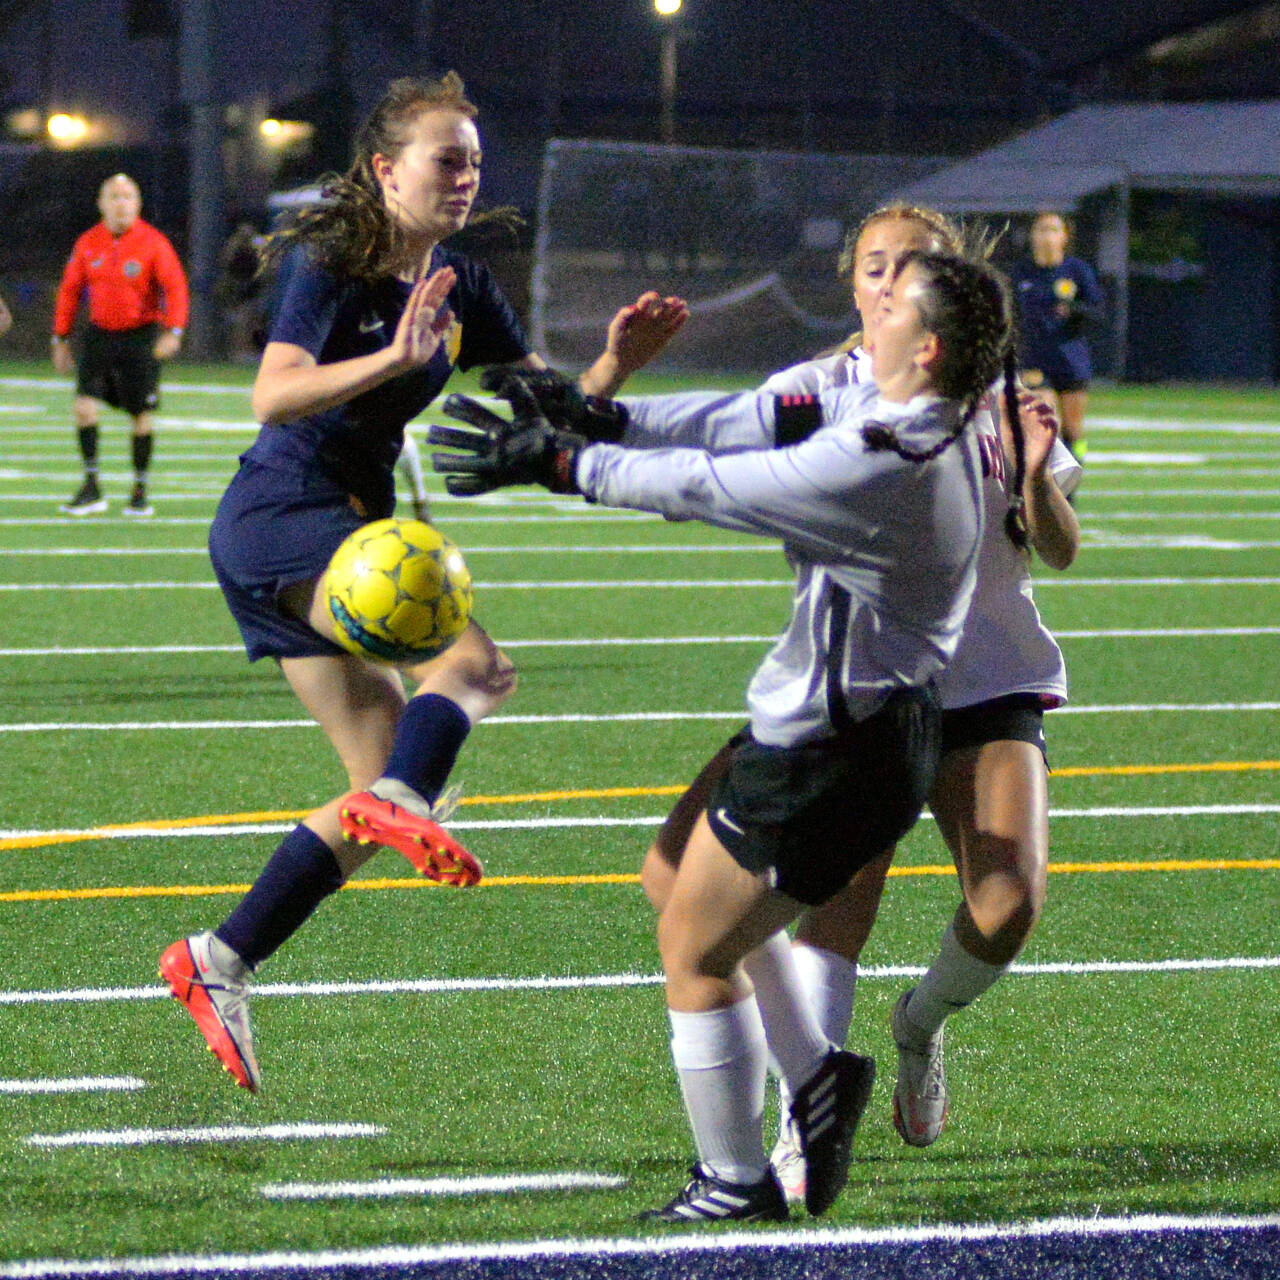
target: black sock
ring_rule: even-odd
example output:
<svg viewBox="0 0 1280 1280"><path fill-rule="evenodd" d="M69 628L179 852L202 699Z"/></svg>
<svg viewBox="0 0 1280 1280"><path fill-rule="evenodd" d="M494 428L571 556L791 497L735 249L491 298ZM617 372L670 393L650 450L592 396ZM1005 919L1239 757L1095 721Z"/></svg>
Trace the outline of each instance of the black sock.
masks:
<svg viewBox="0 0 1280 1280"><path fill-rule="evenodd" d="M402 781L432 804L443 789L460 749L470 730L470 720L457 704L443 695L429 693L412 697L402 713L396 727L391 754L383 775Z"/></svg>
<svg viewBox="0 0 1280 1280"><path fill-rule="evenodd" d="M98 451L98 424L78 427L77 434L79 450L82 458L86 475L96 477L98 469L97 461Z"/></svg>
<svg viewBox="0 0 1280 1280"><path fill-rule="evenodd" d="M232 913L214 932L252 968L269 956L305 922L323 899L341 887L343 877L333 852L310 828L301 824L285 837L249 891Z"/></svg>
<svg viewBox="0 0 1280 1280"><path fill-rule="evenodd" d="M132 435L132 462L136 477L139 483L145 483L153 448L153 435L149 433L144 435Z"/></svg>

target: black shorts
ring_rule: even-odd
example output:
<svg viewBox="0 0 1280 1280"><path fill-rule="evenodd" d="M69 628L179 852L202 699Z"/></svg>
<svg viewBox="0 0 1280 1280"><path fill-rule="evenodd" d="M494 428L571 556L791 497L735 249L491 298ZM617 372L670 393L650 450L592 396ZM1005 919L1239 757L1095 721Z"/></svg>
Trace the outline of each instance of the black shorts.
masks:
<svg viewBox="0 0 1280 1280"><path fill-rule="evenodd" d="M1046 755L1046 742L1043 722L1045 703L1038 694L1018 693L993 699L961 708L944 710L941 717L941 749L943 755L959 750L978 747L997 741L1017 741L1030 743Z"/></svg>
<svg viewBox="0 0 1280 1280"><path fill-rule="evenodd" d="M152 325L121 331L108 331L89 324L85 330L77 377L77 394L98 399L133 416L158 408L160 363L153 353L159 327Z"/></svg>
<svg viewBox="0 0 1280 1280"><path fill-rule="evenodd" d="M773 872L775 888L806 905L818 905L838 893L859 868L898 842L917 821L940 760L940 712L936 694L931 687L900 690L875 713L835 737L787 748L760 744L748 734L733 739L734 756L707 804L708 820L715 835L740 865L752 873Z"/></svg>
<svg viewBox="0 0 1280 1280"><path fill-rule="evenodd" d="M244 461L219 503L209 534L210 557L223 594L240 630L249 660L339 655L346 652L311 627L309 623L284 611L279 598L287 588L321 577L341 541L367 521L338 487L271 470L250 460Z"/></svg>

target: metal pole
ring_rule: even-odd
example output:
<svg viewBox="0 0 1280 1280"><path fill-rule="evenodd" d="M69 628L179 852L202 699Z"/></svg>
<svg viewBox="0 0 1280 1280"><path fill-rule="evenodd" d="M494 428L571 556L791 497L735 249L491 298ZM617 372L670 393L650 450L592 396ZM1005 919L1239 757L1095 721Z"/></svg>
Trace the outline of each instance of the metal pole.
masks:
<svg viewBox="0 0 1280 1280"><path fill-rule="evenodd" d="M218 259L225 231L225 189L222 154L222 112L214 87L213 0L182 0L180 40L180 92L188 117L188 270L191 286L191 314L185 347L188 354L198 359L210 359L222 354L219 318L213 295L217 277Z"/></svg>
<svg viewBox="0 0 1280 1280"><path fill-rule="evenodd" d="M668 24L663 33L661 48L660 77L661 83L661 140L665 145L675 142L675 106L677 87L677 44L674 24Z"/></svg>

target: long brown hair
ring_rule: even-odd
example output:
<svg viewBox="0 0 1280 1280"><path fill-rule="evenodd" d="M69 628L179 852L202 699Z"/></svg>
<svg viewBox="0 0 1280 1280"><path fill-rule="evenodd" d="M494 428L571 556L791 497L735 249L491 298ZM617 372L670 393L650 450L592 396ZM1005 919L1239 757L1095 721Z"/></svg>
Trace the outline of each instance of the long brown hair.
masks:
<svg viewBox="0 0 1280 1280"><path fill-rule="evenodd" d="M474 119L479 109L467 99L462 79L451 70L438 79L402 78L394 80L356 136L354 162L345 174L327 174L321 181L321 202L302 211L269 238L264 252L267 259L278 259L295 244L305 243L323 265L343 277L367 280L386 274L403 249L403 231L387 209L372 161L376 154L395 160L409 143L412 124L425 113L437 110L451 110ZM504 208L473 216L472 221L497 219L516 226L520 217L514 209Z"/></svg>

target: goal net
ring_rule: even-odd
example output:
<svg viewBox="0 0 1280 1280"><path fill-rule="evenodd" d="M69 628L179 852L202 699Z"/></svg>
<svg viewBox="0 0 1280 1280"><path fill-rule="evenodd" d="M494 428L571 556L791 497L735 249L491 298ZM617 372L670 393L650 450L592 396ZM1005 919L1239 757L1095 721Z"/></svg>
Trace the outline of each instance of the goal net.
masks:
<svg viewBox="0 0 1280 1280"><path fill-rule="evenodd" d="M534 347L558 367L580 370L600 352L607 324L617 308L649 288L688 299L691 318L656 367L668 370L767 373L810 356L846 337L854 322L847 283L836 280L836 264L845 230L896 192L944 163L933 158L750 151L552 139L546 149L541 177L529 324Z"/></svg>

